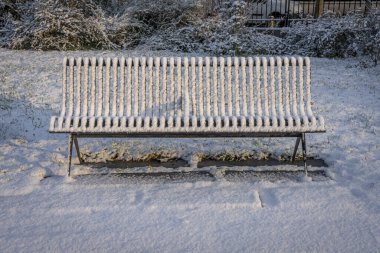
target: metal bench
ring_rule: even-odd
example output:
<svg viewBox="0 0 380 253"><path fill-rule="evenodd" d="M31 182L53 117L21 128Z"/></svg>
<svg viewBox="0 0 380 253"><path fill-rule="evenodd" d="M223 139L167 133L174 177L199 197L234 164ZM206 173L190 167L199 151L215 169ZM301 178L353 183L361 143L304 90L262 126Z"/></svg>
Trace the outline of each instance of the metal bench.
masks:
<svg viewBox="0 0 380 253"><path fill-rule="evenodd" d="M51 118L49 133L69 133L69 148L67 173L70 177L73 142L80 162L82 162L77 138L110 137L188 138L205 137L297 137L296 143L292 159L294 160L300 141L302 142L304 169L307 174L305 133L325 132L324 119L313 114L312 107L310 65L310 58L264 57L236 57L158 58L122 58L63 58L63 81L61 114Z"/></svg>

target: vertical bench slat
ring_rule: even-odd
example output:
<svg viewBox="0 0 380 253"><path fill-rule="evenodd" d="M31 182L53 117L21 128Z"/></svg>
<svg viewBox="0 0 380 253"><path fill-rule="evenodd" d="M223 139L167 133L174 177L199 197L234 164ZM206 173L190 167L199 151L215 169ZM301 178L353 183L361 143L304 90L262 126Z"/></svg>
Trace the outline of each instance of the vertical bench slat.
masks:
<svg viewBox="0 0 380 253"><path fill-rule="evenodd" d="M228 100L228 116L232 116L233 115L232 100L233 99L232 92L232 71L231 67L232 65L232 61L231 57L228 57L227 60L227 78L228 82L227 83L227 87L226 91Z"/></svg>
<svg viewBox="0 0 380 253"><path fill-rule="evenodd" d="M198 74L197 91L198 109L198 115L200 116L204 116L204 105L203 100L204 96L203 83L203 59L202 57L198 57Z"/></svg>
<svg viewBox="0 0 380 253"><path fill-rule="evenodd" d="M249 101L248 99L249 107L249 111L250 115L254 115L255 113L255 108L254 93L255 95L254 88L254 62L252 57L250 57L248 58L249 74L249 87L248 85L249 91Z"/></svg>
<svg viewBox="0 0 380 253"><path fill-rule="evenodd" d="M98 89L97 88L98 93L97 108L97 115L95 116L99 117L102 116L103 106L103 59L101 56L98 61L99 64L98 65L97 85Z"/></svg>
<svg viewBox="0 0 380 253"><path fill-rule="evenodd" d="M73 114L74 100L74 58L70 58L69 63L69 88L68 92L69 96L69 101L68 116L70 116L70 118Z"/></svg>
<svg viewBox="0 0 380 253"><path fill-rule="evenodd" d="M246 59L247 58L243 57L241 59L241 63L242 69L241 67L242 79L242 106L243 104L242 112L243 116L247 116L248 115L247 108L248 105L247 100L248 93L247 90L247 84L246 67Z"/></svg>
<svg viewBox="0 0 380 253"><path fill-rule="evenodd" d="M148 107L150 111L151 111L149 116L152 117L153 117L153 58L151 57L149 57L148 62L148 66L149 80L149 84L147 88L148 92Z"/></svg>
<svg viewBox="0 0 380 253"><path fill-rule="evenodd" d="M169 61L170 67L170 77L169 100L168 98L169 104L169 115L172 117L176 116L175 115L175 105L176 101L175 100L175 77L174 73L175 67L175 62L173 57L170 57Z"/></svg>
<svg viewBox="0 0 380 253"><path fill-rule="evenodd" d="M297 102L297 70L296 61L295 57L291 57L292 69L292 88L291 92L292 96L292 115L293 115L295 120L297 121L298 117Z"/></svg>
<svg viewBox="0 0 380 253"><path fill-rule="evenodd" d="M164 113L163 104L165 100L163 99L164 93L163 80L165 79L166 75L163 70L165 68L164 66L164 62L163 58L159 58L160 66L156 74L158 76L156 85L158 89L157 95L158 93L159 97L158 95L157 106L158 108L157 117L159 117Z"/></svg>
<svg viewBox="0 0 380 253"><path fill-rule="evenodd" d="M90 116L95 116L96 96L96 58L94 57L92 58L91 59L91 94L90 98L91 102L90 111Z"/></svg>
<svg viewBox="0 0 380 253"><path fill-rule="evenodd" d="M182 115L185 110L185 100L182 92L183 88L182 75L182 62L181 57L177 57L176 61L177 79L177 90L176 97L177 101L175 103L176 116L178 117L182 117L184 115ZM178 100L178 104L177 102Z"/></svg>
<svg viewBox="0 0 380 253"><path fill-rule="evenodd" d="M126 89L125 82L125 58L123 57L122 56L119 62L120 64L120 76L119 78L120 82L120 86L119 105L119 117L122 117L124 113L124 108L125 102L124 104L125 92L125 87Z"/></svg>
<svg viewBox="0 0 380 253"><path fill-rule="evenodd" d="M84 86L83 97L84 95L83 102L83 112L82 116L88 116L88 105L89 99L88 101L89 91L89 68L88 70L89 64L89 59L90 58L86 57L84 59L84 67L83 71L84 77L83 83L84 81Z"/></svg>
<svg viewBox="0 0 380 253"><path fill-rule="evenodd" d="M81 78L82 62L82 58L80 57L75 60L76 62L76 84L73 85L76 86L75 93L74 104L75 110L74 114L76 117L80 115L81 103ZM75 70L74 71L75 73Z"/></svg>
<svg viewBox="0 0 380 253"><path fill-rule="evenodd" d="M220 70L220 94L219 99L220 109L220 116L224 116L226 115L225 104L226 106L225 99L225 59L222 57L219 58Z"/></svg>
<svg viewBox="0 0 380 253"><path fill-rule="evenodd" d="M190 99L189 80L189 62L187 57L185 58L184 59L184 86L183 93L185 96L185 108L184 112L185 116L185 120L184 124L186 128L187 127L189 126L189 122L190 108Z"/></svg>
<svg viewBox="0 0 380 253"><path fill-rule="evenodd" d="M238 57L234 57L234 87L232 96L233 102L234 100L235 114L236 116L240 116L240 90L239 71L239 59Z"/></svg>
<svg viewBox="0 0 380 253"><path fill-rule="evenodd" d="M138 116L139 112L138 104L139 102L139 62L139 58L137 57L136 56L133 60L133 67L134 65L133 72L133 95L132 99L133 103L133 116L136 117Z"/></svg>
<svg viewBox="0 0 380 253"><path fill-rule="evenodd" d="M310 60L307 56L305 59L306 65L306 79L307 103L307 112L309 117L313 117L313 113L311 107L311 84L310 67Z"/></svg>
<svg viewBox="0 0 380 253"><path fill-rule="evenodd" d="M118 94L120 93L118 87L119 80L118 79L118 57L117 59L116 57L112 59L112 63L113 77L112 76L113 86L112 107L111 116L114 117L117 115L117 106L120 101L118 101Z"/></svg>
<svg viewBox="0 0 380 253"><path fill-rule="evenodd" d="M206 71L206 79L205 96L206 112L206 116L209 117L211 116L211 95L210 78L210 59L211 58L207 57L205 59L206 68L205 73Z"/></svg>
<svg viewBox="0 0 380 253"><path fill-rule="evenodd" d="M195 58L193 57L192 56L190 60L191 68L191 98L192 96L191 104L192 106L190 114L197 116L197 108L196 88L196 67Z"/></svg>
<svg viewBox="0 0 380 253"><path fill-rule="evenodd" d="M303 58L299 57L298 56L298 61L299 67L298 65L299 71L298 70L299 76L298 75L299 86L299 107L300 115L303 117L307 116L305 115L304 98L304 86L303 69Z"/></svg>
<svg viewBox="0 0 380 253"><path fill-rule="evenodd" d="M108 117L109 116L110 116L110 78L111 64L111 60L110 58L106 58L105 74L105 98L103 99L104 105L104 116Z"/></svg>
<svg viewBox="0 0 380 253"><path fill-rule="evenodd" d="M257 126L261 126L262 109L261 100L261 75L260 66L261 62L259 57L255 57L256 71L256 91L257 109L257 118L261 119L257 122Z"/></svg>
<svg viewBox="0 0 380 253"><path fill-rule="evenodd" d="M161 92L160 112L160 116L165 116L166 118L168 111L168 105L167 86L167 59L168 58L164 57L162 59L162 81L161 88L162 94Z"/></svg>
<svg viewBox="0 0 380 253"><path fill-rule="evenodd" d="M212 90L213 98L213 117L220 116L218 113L218 85L220 85L220 82L218 82L218 59L217 57L213 57L212 61L213 69L213 75L212 82L213 86Z"/></svg>
<svg viewBox="0 0 380 253"><path fill-rule="evenodd" d="M61 118L65 116L66 112L67 102L67 70L68 58L66 57L64 57L63 62L63 66L62 83L62 99L61 114L60 116ZM60 127L62 127L61 125Z"/></svg>
<svg viewBox="0 0 380 253"><path fill-rule="evenodd" d="M277 126L277 115L276 102L276 98L275 79L276 81L275 72L275 61L273 57L270 57L270 75L271 97L271 117L273 126Z"/></svg>
<svg viewBox="0 0 380 253"><path fill-rule="evenodd" d="M263 68L262 66L263 85L263 92L264 98L263 96L264 108L264 126L269 126L269 108L268 89L268 63L267 58L263 57L262 60Z"/></svg>
<svg viewBox="0 0 380 253"><path fill-rule="evenodd" d="M171 100L172 102L171 91L171 79L174 74L174 72L172 72L172 67L171 63L172 57L168 57L170 58L167 58L167 69L166 88L166 92L165 111L165 116L168 120L172 114L172 107Z"/></svg>
<svg viewBox="0 0 380 253"><path fill-rule="evenodd" d="M285 71L285 101L286 99L285 105L286 113L286 117L288 120L291 118L290 109L290 80L289 63L289 59L287 58L284 59ZM289 120L288 122L289 125Z"/></svg>
<svg viewBox="0 0 380 253"><path fill-rule="evenodd" d="M127 76L126 93L127 93L126 98L126 116L129 117L132 115L132 58L128 58L127 61Z"/></svg>
<svg viewBox="0 0 380 253"><path fill-rule="evenodd" d="M279 121L279 126L281 127L285 127L284 111L284 107L283 100L284 102L283 93L284 95L283 88L283 78L282 71L283 65L282 63L283 61L281 57L276 57L277 65L277 74L278 92L278 108L280 123Z"/></svg>
<svg viewBox="0 0 380 253"><path fill-rule="evenodd" d="M146 59L147 58L143 57L141 59L141 97L141 102L140 113L143 117L147 116L146 111L146 85Z"/></svg>
<svg viewBox="0 0 380 253"><path fill-rule="evenodd" d="M154 86L155 90L154 91L155 96L154 107L154 116L155 116L159 117L160 109L159 110L160 102L160 58L156 57L158 58L155 58L155 74L156 82Z"/></svg>

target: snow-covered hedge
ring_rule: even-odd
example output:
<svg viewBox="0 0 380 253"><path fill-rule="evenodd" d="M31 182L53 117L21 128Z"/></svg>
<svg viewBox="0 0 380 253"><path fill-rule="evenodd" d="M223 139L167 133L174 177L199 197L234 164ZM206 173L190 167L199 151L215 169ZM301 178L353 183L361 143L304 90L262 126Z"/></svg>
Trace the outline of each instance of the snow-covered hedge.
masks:
<svg viewBox="0 0 380 253"><path fill-rule="evenodd" d="M247 14L246 16L247 5L245 1L240 0L236 1L225 1L221 4L221 8L217 10L214 14L205 18L198 17L194 19L186 25L181 27L170 27L167 29L156 32L152 37L146 40L146 43L150 49L163 50L161 49L189 52L203 52L215 55L235 55L258 54L272 54L281 53L283 46L280 38L255 32L250 28L245 26Z"/></svg>
<svg viewBox="0 0 380 253"><path fill-rule="evenodd" d="M90 0L36 0L23 5L20 9L23 14L19 20L13 20L12 25L14 28L9 34L7 46L14 49L58 50L69 50L93 48L112 48L113 46L107 35L104 23L104 18L102 10Z"/></svg>
<svg viewBox="0 0 380 253"><path fill-rule="evenodd" d="M331 14L327 14L315 22L309 24L302 22L296 24L286 33L284 41L288 46L287 51L307 55L325 57L343 57L354 56L373 53L380 47L380 43L376 42L376 36L378 41L380 29L380 12L375 10L367 16L360 14L353 14L339 18Z"/></svg>
<svg viewBox="0 0 380 253"><path fill-rule="evenodd" d="M137 46L143 46L152 50L166 50L186 52L203 52L216 55L279 54L295 54L326 57L347 57L361 55L370 55L376 64L379 58L380 46L380 10L375 10L367 16L360 14L354 14L339 18L331 14L327 14L315 22L300 22L293 24L290 29L284 31L280 37L253 31L255 30L245 26L247 14L247 0L221 0L217 8L213 10L204 5L205 1L157 0L133 1L120 1L117 8L111 8L102 0L0 0L0 44L5 47L16 49L57 50L104 49L132 49Z"/></svg>

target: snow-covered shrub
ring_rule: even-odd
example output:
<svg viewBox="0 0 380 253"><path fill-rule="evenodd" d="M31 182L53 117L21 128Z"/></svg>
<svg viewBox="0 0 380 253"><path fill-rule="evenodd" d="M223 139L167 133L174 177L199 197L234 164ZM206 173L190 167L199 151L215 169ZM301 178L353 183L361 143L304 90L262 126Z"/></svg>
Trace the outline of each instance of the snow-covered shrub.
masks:
<svg viewBox="0 0 380 253"><path fill-rule="evenodd" d="M130 12L133 13L133 17L138 20L155 30L161 30L172 27L178 27L186 25L191 23L198 18L203 15L202 11L196 3L178 0L147 0L145 1L140 1L138 2L130 8Z"/></svg>
<svg viewBox="0 0 380 253"><path fill-rule="evenodd" d="M174 26L159 31L146 40L146 44L152 49L159 50L168 50L186 52L202 52L215 55L234 55L257 54L273 54L281 52L282 45L281 39L276 37L257 33L245 26L247 17L246 13L247 7L246 1L239 0L237 1L228 1L226 0L221 2L221 7L212 15L201 16L205 13L199 14L203 8L198 5L188 9L188 16L193 17L190 22L184 22L178 26Z"/></svg>
<svg viewBox="0 0 380 253"><path fill-rule="evenodd" d="M24 13L20 20L15 22L15 28L10 38L9 43L9 48L20 49L53 50L68 50L92 48L100 48L104 49L114 47L113 43L109 40L105 29L103 12L99 7L90 0L35 0L29 7L25 6Z"/></svg>
<svg viewBox="0 0 380 253"><path fill-rule="evenodd" d="M21 16L21 14L19 8L20 4L25 4L22 2L18 1L4 0L0 0L0 46L6 46L9 36L14 29L13 25L15 20L20 20Z"/></svg>
<svg viewBox="0 0 380 253"><path fill-rule="evenodd" d="M236 34L240 32L243 27L245 27L245 24L247 20L247 4L245 0L238 0L232 1L224 0L219 11L221 18L224 22L223 21L224 28L225 30L229 30L227 31L232 34Z"/></svg>
<svg viewBox="0 0 380 253"><path fill-rule="evenodd" d="M176 52L182 52L189 53L198 52L202 52L202 45L194 36L194 26L186 26L178 29L171 28L159 31L148 37L144 41L142 46L150 50L168 50Z"/></svg>
<svg viewBox="0 0 380 253"><path fill-rule="evenodd" d="M322 17L315 22L311 23L303 22L299 22L293 25L286 33L284 41L287 46L286 50L290 53L322 57L346 57L367 54L369 53L366 49L368 42L371 44L379 30L379 25L380 21L379 16L373 13L371 15L365 16L356 13L339 18L334 16L335 15L328 14Z"/></svg>
<svg viewBox="0 0 380 253"><path fill-rule="evenodd" d="M206 39L213 35L217 30L220 24L218 20L219 16L218 15L205 17L202 6L199 3L192 6L187 6L183 13L170 24L166 24L156 28L155 32L150 37L145 40L145 45L149 48L155 50L167 50L187 52L201 52L205 47Z"/></svg>
<svg viewBox="0 0 380 253"><path fill-rule="evenodd" d="M371 12L366 18L366 26L369 27L369 32L370 36L364 38L364 53L365 55L369 55L375 65L378 65L377 64L380 59L380 9L376 9Z"/></svg>
<svg viewBox="0 0 380 253"><path fill-rule="evenodd" d="M16 3L14 1L6 0L0 0L0 26L2 26L9 18L18 19L20 18L20 13L18 12Z"/></svg>
<svg viewBox="0 0 380 253"><path fill-rule="evenodd" d="M135 12L135 17L144 22L148 27L153 27L149 24L154 23L152 33L144 39L143 44L150 49L157 50L167 50L187 52L193 52L200 51L200 42L196 35L195 29L199 26L206 17L207 13L203 7L199 2L183 4L179 4L174 0L168 0L175 3L168 8L163 7L160 11L164 13L169 13L170 19L163 19L158 15L152 15L153 12L159 11L155 5L153 5L148 8L143 6L138 8L140 9ZM149 9L154 6L154 11Z"/></svg>
<svg viewBox="0 0 380 253"><path fill-rule="evenodd" d="M120 15L113 16L108 18L106 23L107 33L109 40L114 44L119 47L124 48L131 48L139 44L142 38L146 38L146 35L150 33L150 28L146 25L144 23L140 22L132 17L128 12L127 12Z"/></svg>
<svg viewBox="0 0 380 253"><path fill-rule="evenodd" d="M280 53L283 47L280 38L259 33L246 26L247 16L247 2L242 0L232 1L225 0L222 4L220 9L218 15L201 22L195 29L196 37L201 43L203 51L218 55L235 55L258 54L273 54Z"/></svg>
<svg viewBox="0 0 380 253"><path fill-rule="evenodd" d="M365 54L369 55L375 66L377 65L380 59L380 30L378 29L377 33L371 36L368 42L366 43L365 48L364 50Z"/></svg>

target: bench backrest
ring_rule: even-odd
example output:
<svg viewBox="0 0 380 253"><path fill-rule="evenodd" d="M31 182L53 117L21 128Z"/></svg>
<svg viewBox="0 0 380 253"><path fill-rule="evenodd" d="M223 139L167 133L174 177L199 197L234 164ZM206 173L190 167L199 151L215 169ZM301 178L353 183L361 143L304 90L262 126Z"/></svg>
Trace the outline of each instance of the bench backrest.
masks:
<svg viewBox="0 0 380 253"><path fill-rule="evenodd" d="M150 116L244 116L255 115L263 116L312 115L311 107L310 80L310 58L264 57L255 57L211 58L205 57L189 58L185 57L171 58L125 58L120 58L64 58L62 111L60 116Z"/></svg>

